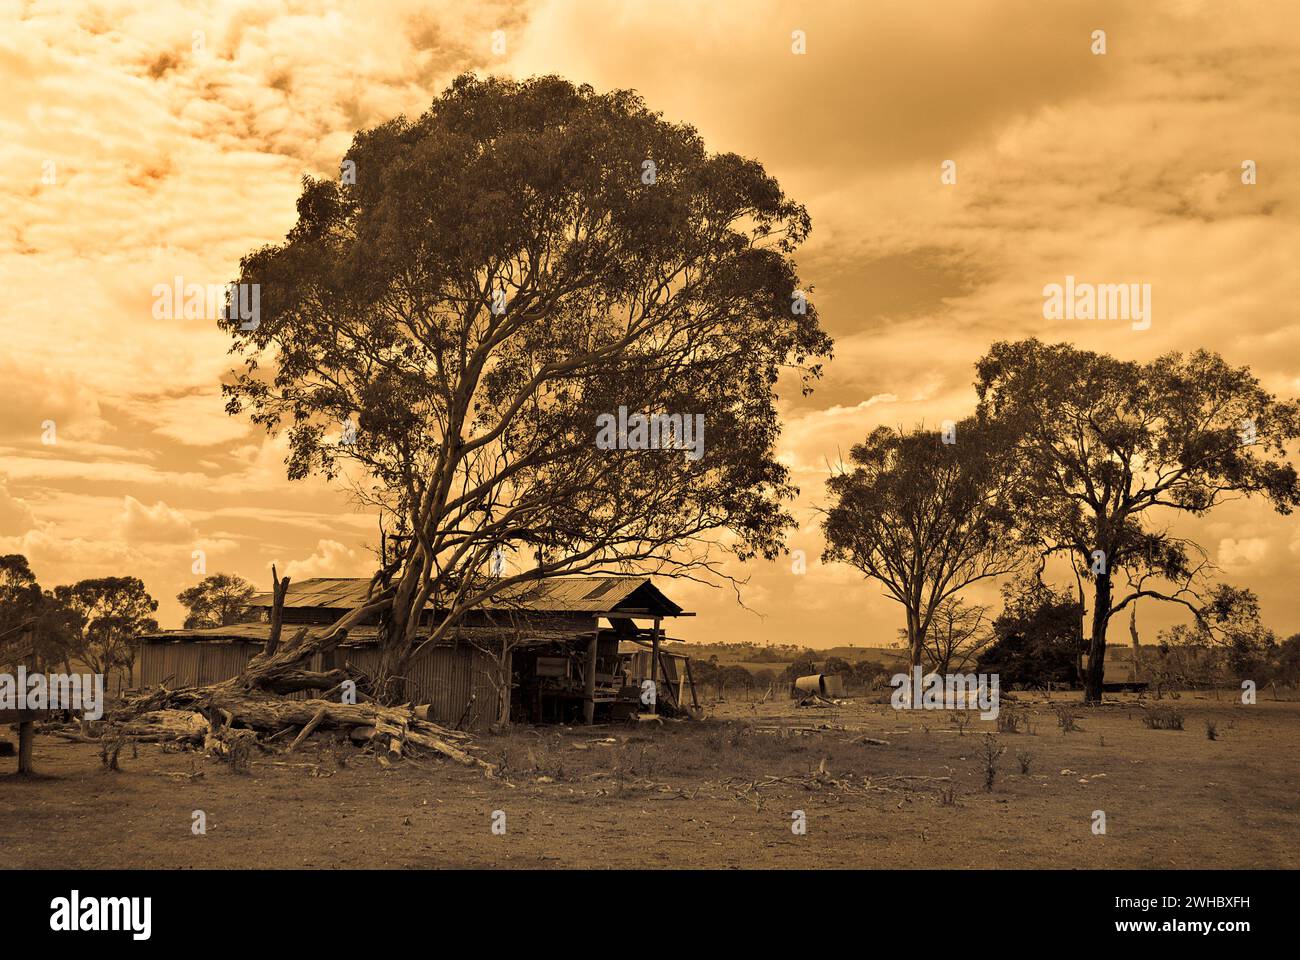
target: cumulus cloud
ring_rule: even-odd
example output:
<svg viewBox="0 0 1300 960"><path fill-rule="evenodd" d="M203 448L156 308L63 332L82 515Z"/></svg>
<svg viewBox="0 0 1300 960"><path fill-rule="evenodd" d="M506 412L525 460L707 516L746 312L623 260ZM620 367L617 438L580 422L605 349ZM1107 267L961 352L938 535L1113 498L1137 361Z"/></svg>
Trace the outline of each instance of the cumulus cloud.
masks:
<svg viewBox="0 0 1300 960"><path fill-rule="evenodd" d="M36 520L31 510L25 502L12 496L0 477L0 537L19 536L36 527Z"/></svg>
<svg viewBox="0 0 1300 960"><path fill-rule="evenodd" d="M304 559L296 559L285 563L277 561L276 566L282 576L288 576L297 580L314 577L337 577L360 576L373 572L373 559L363 551L349 547L335 540L322 539L317 542L315 551Z"/></svg>
<svg viewBox="0 0 1300 960"><path fill-rule="evenodd" d="M195 537L195 525L180 511L172 508L160 500L149 507L128 494L124 499L120 522L122 536L129 543L173 543L192 542Z"/></svg>
<svg viewBox="0 0 1300 960"><path fill-rule="evenodd" d="M1225 538L1219 542L1218 563L1225 567L1249 568L1262 563L1268 553L1268 541L1263 538Z"/></svg>

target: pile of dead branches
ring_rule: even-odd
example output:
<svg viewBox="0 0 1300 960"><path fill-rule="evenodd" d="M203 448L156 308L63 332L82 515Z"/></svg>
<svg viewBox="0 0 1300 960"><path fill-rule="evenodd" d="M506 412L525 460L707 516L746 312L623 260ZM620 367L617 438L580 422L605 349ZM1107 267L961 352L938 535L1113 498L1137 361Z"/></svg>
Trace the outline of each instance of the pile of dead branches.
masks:
<svg viewBox="0 0 1300 960"><path fill-rule="evenodd" d="M429 752L468 766L478 766L491 776L495 767L470 753L470 734L447 729L424 718L427 713L421 708L387 707L372 703L350 704L320 699L295 700L260 693L216 694L209 688L188 688L174 691L162 690L134 702L131 716L114 725L116 733L140 742L192 743L220 756L230 756L239 741L251 736L260 744L298 732L285 751L290 754L317 729L343 729L354 744L377 746L393 760L407 753ZM159 700L170 704L166 708L146 709Z"/></svg>

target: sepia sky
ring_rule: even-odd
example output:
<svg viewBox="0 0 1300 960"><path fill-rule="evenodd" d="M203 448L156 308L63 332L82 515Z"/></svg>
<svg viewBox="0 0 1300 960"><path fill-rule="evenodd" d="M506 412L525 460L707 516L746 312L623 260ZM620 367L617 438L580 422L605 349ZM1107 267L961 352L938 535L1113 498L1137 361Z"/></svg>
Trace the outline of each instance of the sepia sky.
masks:
<svg viewBox="0 0 1300 960"><path fill-rule="evenodd" d="M354 132L402 113L417 115L461 71L523 77L551 72L601 89L633 88L670 120L694 123L710 147L758 158L813 215L813 235L797 259L837 350L814 395L784 395L781 452L802 490L790 546L807 552L807 573L794 575L790 561L728 568L749 581L740 593L693 584L662 586L700 617L671 630L686 639L876 645L894 640L900 609L849 567L821 565L816 512L829 466L874 427L958 420L974 409L973 364L993 340L1035 336L1138 360L1205 346L1251 368L1274 393L1300 396L1300 7L1291 2L890 2L392 2L25 2L0 0L0 552L25 552L45 587L89 576L137 574L160 601L163 626L180 626L176 592L193 583L192 550L206 551L208 572L233 571L266 588L272 561L292 577L369 575L377 522L352 508L343 488L285 480L283 443L224 413L218 380L231 365L227 339L208 320L154 319L152 288L177 276L207 284L233 280L241 254L281 239L293 223L302 175L334 175ZM1262 503L1229 503L1202 520L1166 518L1174 531L1204 544L1226 580L1258 591L1266 622L1284 636L1300 629L1300 517L1277 517ZM1152 324L1043 319L1043 286L1070 274L1082 281L1151 283ZM1137 609L1144 642L1181 615L1146 600ZM1105 30L1106 55L1091 53L1093 30ZM940 183L943 161L956 162L957 183ZM1256 162L1258 183L1242 184L1244 160ZM791 31L805 31L806 54L792 53ZM495 30L504 31L505 54L492 52Z"/></svg>

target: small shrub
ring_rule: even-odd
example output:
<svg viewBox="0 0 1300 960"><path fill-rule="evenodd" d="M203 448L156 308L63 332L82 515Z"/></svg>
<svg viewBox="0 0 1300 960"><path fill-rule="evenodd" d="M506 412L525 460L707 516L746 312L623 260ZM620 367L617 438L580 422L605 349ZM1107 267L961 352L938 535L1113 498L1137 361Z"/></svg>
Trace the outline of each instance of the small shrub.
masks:
<svg viewBox="0 0 1300 960"><path fill-rule="evenodd" d="M1080 731L1080 729L1077 723L1077 717L1071 708L1065 704L1058 704L1054 708L1059 728L1063 734Z"/></svg>
<svg viewBox="0 0 1300 960"><path fill-rule="evenodd" d="M996 737L990 733L984 734L982 753L980 758L983 762L985 789L991 792L997 775L997 764L999 759L1005 752L1006 748L1000 745Z"/></svg>
<svg viewBox="0 0 1300 960"><path fill-rule="evenodd" d="M1019 765L1021 774L1025 776L1029 776L1032 757L1031 753L1022 750L1017 753L1016 758Z"/></svg>
<svg viewBox="0 0 1300 960"><path fill-rule="evenodd" d="M956 710L951 717L951 721L958 729L959 736L964 736L964 731L970 723L971 719L970 713L965 710Z"/></svg>
<svg viewBox="0 0 1300 960"><path fill-rule="evenodd" d="M1217 725L1215 720L1206 720L1206 735L1208 740L1213 741L1217 740Z"/></svg>
<svg viewBox="0 0 1300 960"><path fill-rule="evenodd" d="M1009 710L1005 710L1000 712L997 718L997 729L999 733L1005 733L1014 734L1020 732L1024 717L1018 712Z"/></svg>
<svg viewBox="0 0 1300 960"><path fill-rule="evenodd" d="M955 788L951 787L941 788L940 797L941 806L955 806Z"/></svg>
<svg viewBox="0 0 1300 960"><path fill-rule="evenodd" d="M1145 726L1152 729L1184 730L1184 717L1182 713L1168 706L1159 706L1148 711L1143 718Z"/></svg>
<svg viewBox="0 0 1300 960"><path fill-rule="evenodd" d="M119 754L127 742L125 737L120 735L110 740L107 736L102 737L100 743L100 757L102 765L108 770L116 772L120 771L119 760Z"/></svg>

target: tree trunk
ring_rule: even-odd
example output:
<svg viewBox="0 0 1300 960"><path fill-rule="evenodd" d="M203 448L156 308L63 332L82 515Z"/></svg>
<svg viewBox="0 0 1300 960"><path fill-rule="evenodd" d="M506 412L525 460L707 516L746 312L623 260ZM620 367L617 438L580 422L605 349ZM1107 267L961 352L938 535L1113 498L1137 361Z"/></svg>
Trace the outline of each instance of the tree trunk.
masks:
<svg viewBox="0 0 1300 960"><path fill-rule="evenodd" d="M210 724L200 713L190 710L165 709L144 713L126 723L122 724L118 732L124 735L143 742L191 741L201 743L210 731Z"/></svg>
<svg viewBox="0 0 1300 960"><path fill-rule="evenodd" d="M381 636L380 661L374 683L376 699L382 703L400 703L406 699L408 669L413 648L411 624L418 625L421 611L412 609L419 597L418 579L413 572L400 582Z"/></svg>
<svg viewBox="0 0 1300 960"><path fill-rule="evenodd" d="M18 773L23 774L34 774L33 755L33 749L35 726L34 721L30 720L20 721L18 728L19 743L18 752Z"/></svg>
<svg viewBox="0 0 1300 960"><path fill-rule="evenodd" d="M267 656L271 656L277 651L280 642L283 623L283 607L290 581L290 577L279 578L274 564L272 568L273 580L273 603L270 618L270 626L268 638L264 651Z"/></svg>
<svg viewBox="0 0 1300 960"><path fill-rule="evenodd" d="M1076 681L1083 680L1084 672L1082 660L1084 639L1087 634L1086 625L1086 606L1082 581L1077 569L1075 568L1076 581L1078 592L1079 616L1079 641L1076 647L1074 660Z"/></svg>
<svg viewBox="0 0 1300 960"><path fill-rule="evenodd" d="M498 722L503 725L510 725L512 678L512 649L505 649L502 654L498 664L500 680L498 687Z"/></svg>
<svg viewBox="0 0 1300 960"><path fill-rule="evenodd" d="M1139 639L1138 631L1136 625L1136 603L1134 603L1131 608L1129 627L1132 645L1133 671L1133 679L1135 682L1140 681L1141 659Z"/></svg>
<svg viewBox="0 0 1300 960"><path fill-rule="evenodd" d="M909 609L907 617L907 625L910 667L920 666L922 662L922 639L919 627L919 616Z"/></svg>
<svg viewBox="0 0 1300 960"><path fill-rule="evenodd" d="M1109 573L1095 575L1095 591L1088 662L1085 681L1085 702L1100 703L1102 698L1107 626L1110 614L1111 600L1111 582Z"/></svg>

